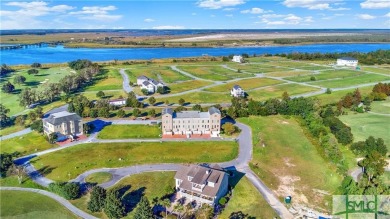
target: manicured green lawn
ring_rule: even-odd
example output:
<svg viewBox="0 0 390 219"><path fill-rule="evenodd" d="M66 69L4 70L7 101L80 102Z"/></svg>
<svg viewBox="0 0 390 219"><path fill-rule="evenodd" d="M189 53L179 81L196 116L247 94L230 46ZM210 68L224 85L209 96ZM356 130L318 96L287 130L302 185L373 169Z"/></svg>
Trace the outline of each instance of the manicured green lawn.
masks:
<svg viewBox="0 0 390 219"><path fill-rule="evenodd" d="M390 75L390 69L388 66L387 68L384 66L361 66L361 70L364 71L366 71L378 73Z"/></svg>
<svg viewBox="0 0 390 219"><path fill-rule="evenodd" d="M213 65L205 66L196 66L190 65L192 66L188 66L180 65L182 66L178 66L178 68L191 74L198 77L211 80L220 81L224 81L233 79L238 78L249 77L253 76L252 74L240 73L224 68L221 66L211 66Z"/></svg>
<svg viewBox="0 0 390 219"><path fill-rule="evenodd" d="M294 81L297 82L307 82L311 81L311 77L315 77L317 81L318 80L324 80L336 78L342 78L342 79L350 77L355 77L363 74L365 73L361 71L345 70L338 70L334 69L336 70L322 71L317 74L313 74L302 76L298 76L286 78L288 80Z"/></svg>
<svg viewBox="0 0 390 219"><path fill-rule="evenodd" d="M191 79L189 77L178 72L174 71L168 66L156 64L148 65L143 64L143 65L130 65L126 71L130 78L130 81L136 83L137 77L144 75L153 79L158 80L160 75L164 82L166 83L170 83L189 80Z"/></svg>
<svg viewBox="0 0 390 219"><path fill-rule="evenodd" d="M266 185L274 191L277 196L281 199L288 195L292 196L294 202L299 203L304 203L309 206L316 208L322 208L329 211L331 208L331 194L335 194L339 187L342 179L336 172L335 168L329 164L320 156L315 147L305 135L302 129L294 118L288 119L281 116L269 116L267 117L256 117L240 118L239 121L249 125L252 129L253 139L253 158L250 164L252 169L263 181ZM322 194L327 192L329 195Z"/></svg>
<svg viewBox="0 0 390 219"><path fill-rule="evenodd" d="M343 122L351 128L354 138L354 142L359 141L363 141L370 136L377 138L382 138L387 146L388 149L390 149L390 116L379 115L367 113L357 113L349 112L349 115L343 115L339 117Z"/></svg>
<svg viewBox="0 0 390 219"><path fill-rule="evenodd" d="M282 78L284 77L299 76L307 75L312 73L312 71L306 71L296 70L294 71L279 71L267 73L266 76L275 77L282 77Z"/></svg>
<svg viewBox="0 0 390 219"><path fill-rule="evenodd" d="M277 66L270 66L258 64L251 64L247 63L243 64L233 63L228 63L227 66L234 69L239 69L246 72L251 73L259 74L260 73L266 73L276 71L282 71L286 69L280 68Z"/></svg>
<svg viewBox="0 0 390 219"><path fill-rule="evenodd" d="M5 140L1 141L1 153L6 153L21 152L23 156L29 154L47 149L58 146L55 144L49 144L42 134L39 134L34 131L30 133L25 135L24 135Z"/></svg>
<svg viewBox="0 0 390 219"><path fill-rule="evenodd" d="M127 95L123 90L118 90L116 91L103 91L106 99L116 99L120 97L121 96L126 99ZM96 95L98 91L92 91L87 92L83 92L79 94L81 94L88 98L90 100L97 100L99 99Z"/></svg>
<svg viewBox="0 0 390 219"><path fill-rule="evenodd" d="M389 114L390 116L390 99L385 100L387 101L375 101L371 103L371 111L376 113Z"/></svg>
<svg viewBox="0 0 390 219"><path fill-rule="evenodd" d="M198 92L192 92L190 93L177 96L169 97L160 96L156 96L157 101L164 101L168 100L170 104L174 103L178 103L178 100L182 98L187 102L194 103L226 103L230 102L232 97L231 97L229 92L226 92L226 94L215 93L205 92L200 91Z"/></svg>
<svg viewBox="0 0 390 219"><path fill-rule="evenodd" d="M52 171L47 171L46 176L51 179L60 181L71 179L88 170L106 167L106 168L119 167L141 164L162 163L186 163L221 162L233 160L238 154L238 146L236 142L227 141L223 142L147 142L125 143L92 143L79 145L74 147L68 148L38 157L33 159L34 167L39 168L46 167Z"/></svg>
<svg viewBox="0 0 390 219"><path fill-rule="evenodd" d="M235 85L239 85L245 90L253 89L254 88L272 85L283 83L283 82L278 80L266 78L252 78L250 79L244 79L239 81L231 82L220 85L213 87L205 89L205 91L218 92L229 92L232 88Z"/></svg>
<svg viewBox="0 0 390 219"><path fill-rule="evenodd" d="M111 126L107 126L98 134L98 138L105 139L118 139L139 138L159 138L161 133L161 129L157 126L153 125L109 125Z"/></svg>
<svg viewBox="0 0 390 219"><path fill-rule="evenodd" d="M383 81L390 80L390 77L381 75L373 74L364 74L359 76L342 79L333 80L325 81L320 81L311 83L311 84L316 85L318 85L327 88L331 88L346 87L361 84L363 84L375 82L379 82Z"/></svg>
<svg viewBox="0 0 390 219"><path fill-rule="evenodd" d="M170 94L179 93L185 91L191 90L203 87L212 84L212 82L197 80L189 80L191 81L187 81L178 83L173 83L168 85L168 86L170 90Z"/></svg>
<svg viewBox="0 0 390 219"><path fill-rule="evenodd" d="M277 216L275 212L269 205L259 192L253 185L246 177L242 177L238 183L235 186L232 193L232 197L227 206L223 211L219 218L229 218L232 212L237 212L242 211L243 213L256 218L273 218ZM234 180L230 179L230 183Z"/></svg>
<svg viewBox="0 0 390 219"><path fill-rule="evenodd" d="M112 179L112 175L110 173L104 172L96 172L98 173L93 173L87 176L85 179L86 182L95 183L99 184L110 181Z"/></svg>
<svg viewBox="0 0 390 219"><path fill-rule="evenodd" d="M11 175L13 176L8 176L4 178L0 178L0 187L17 187L30 188L45 189L45 188L37 184L28 177L24 177L22 180L22 182L20 185L16 175Z"/></svg>
<svg viewBox="0 0 390 219"><path fill-rule="evenodd" d="M60 204L54 200L46 196L31 192L19 191L6 191L0 190L0 210L0 217L4 219L18 218L41 219L64 218L77 218L74 214Z"/></svg>
<svg viewBox="0 0 390 219"><path fill-rule="evenodd" d="M4 136L12 133L20 131L24 129L25 129L25 127L17 125L11 125L13 126L9 126L2 129L0 129L0 136Z"/></svg>
<svg viewBox="0 0 390 219"><path fill-rule="evenodd" d="M98 91L103 90L101 91L108 90L117 90L122 89L123 80L120 74L118 69L106 68L107 73L101 74L97 77L101 78L95 82L92 86L88 86L85 90L86 91Z"/></svg>
<svg viewBox="0 0 390 219"><path fill-rule="evenodd" d="M321 103L321 105L336 103L343 97L347 94L355 91L355 89L346 89L348 90L332 91L331 94L329 94L324 93L319 95L314 96L319 99ZM359 88L360 93L364 96L368 95L372 90L372 87L370 86L366 86L368 87L363 87Z"/></svg>
<svg viewBox="0 0 390 219"><path fill-rule="evenodd" d="M259 101L265 100L271 98L281 98L283 93L287 91L289 95L296 95L310 92L319 90L319 89L307 86L300 85L296 84L280 84L282 85L277 85L261 89L249 91L247 93L249 94L249 98L251 98L255 100L261 100Z"/></svg>

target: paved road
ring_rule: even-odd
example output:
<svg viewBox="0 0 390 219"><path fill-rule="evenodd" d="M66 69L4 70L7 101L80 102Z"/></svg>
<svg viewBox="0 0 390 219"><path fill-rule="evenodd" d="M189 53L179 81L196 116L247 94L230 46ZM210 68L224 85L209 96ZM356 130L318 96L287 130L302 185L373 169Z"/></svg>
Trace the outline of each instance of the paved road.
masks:
<svg viewBox="0 0 390 219"><path fill-rule="evenodd" d="M87 219L97 219L97 218L79 209L70 203L70 202L63 198L55 194L44 190L28 188L12 187L0 187L0 190L15 191L19 191L32 192L40 194L48 197L55 200L56 201L72 212L74 214L79 217Z"/></svg>
<svg viewBox="0 0 390 219"><path fill-rule="evenodd" d="M32 132L31 128L26 128L28 129L24 129L20 131L7 135L3 136L0 137L0 141L16 137L24 135L29 133Z"/></svg>
<svg viewBox="0 0 390 219"><path fill-rule="evenodd" d="M126 75L125 69L120 69L119 71L122 76L123 80L123 90L127 93L128 93L132 91L132 88L129 83L130 83L130 81L127 74Z"/></svg>

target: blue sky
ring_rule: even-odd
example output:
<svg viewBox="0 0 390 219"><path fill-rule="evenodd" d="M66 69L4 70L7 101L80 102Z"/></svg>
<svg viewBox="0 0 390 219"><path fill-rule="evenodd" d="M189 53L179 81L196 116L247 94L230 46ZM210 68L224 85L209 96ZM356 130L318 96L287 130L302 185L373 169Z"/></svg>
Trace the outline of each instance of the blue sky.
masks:
<svg viewBox="0 0 390 219"><path fill-rule="evenodd" d="M149 1L118 0L114 1L85 1L81 0L61 1L54 0L48 1L12 1L2 0L0 4L0 29L70 29L74 28L85 29L118 29L122 28L129 29L282 29L286 28L293 29L344 28L390 28L390 0L262 0L251 1L247 0L203 0L165 1L161 0Z"/></svg>

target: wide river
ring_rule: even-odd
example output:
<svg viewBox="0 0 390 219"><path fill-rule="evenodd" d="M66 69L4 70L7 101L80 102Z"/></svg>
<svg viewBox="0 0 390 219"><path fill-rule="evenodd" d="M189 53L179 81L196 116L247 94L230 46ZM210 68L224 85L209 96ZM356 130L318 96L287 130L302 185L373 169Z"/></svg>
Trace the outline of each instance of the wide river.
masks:
<svg viewBox="0 0 390 219"><path fill-rule="evenodd" d="M361 52L368 52L380 49L390 49L390 44L360 43L362 44L317 44L290 46L273 46L251 47L216 48L122 48L118 49L108 48L98 48L94 49L86 48L64 48L63 46L51 47L33 47L21 49L5 50L1 50L1 64L13 65L22 64L30 64L34 62L45 63L62 63L78 59L88 59L94 61L123 60L144 60L164 58L197 57L206 54L213 56L220 56L232 54L239 54L246 53L251 55L256 54L263 54L267 53L274 54L298 52L303 53L311 53L350 52L354 51Z"/></svg>

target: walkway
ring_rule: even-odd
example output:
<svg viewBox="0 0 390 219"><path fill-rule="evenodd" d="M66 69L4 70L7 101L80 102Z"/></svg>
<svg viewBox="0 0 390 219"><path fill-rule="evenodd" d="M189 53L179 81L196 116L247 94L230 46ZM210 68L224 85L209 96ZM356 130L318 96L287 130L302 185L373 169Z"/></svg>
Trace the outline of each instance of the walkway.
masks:
<svg viewBox="0 0 390 219"><path fill-rule="evenodd" d="M130 85L130 81L127 74L126 75L125 69L120 69L119 71L122 76L123 80L123 90L127 93L131 92L133 90L131 86Z"/></svg>
<svg viewBox="0 0 390 219"><path fill-rule="evenodd" d="M73 205L67 200L55 194L44 190L28 188L12 187L0 187L0 190L13 191L19 191L32 192L40 194L48 197L55 200L56 201L60 204L62 205L69 210L74 214L79 217L87 219L97 219L97 218L79 209Z"/></svg>

